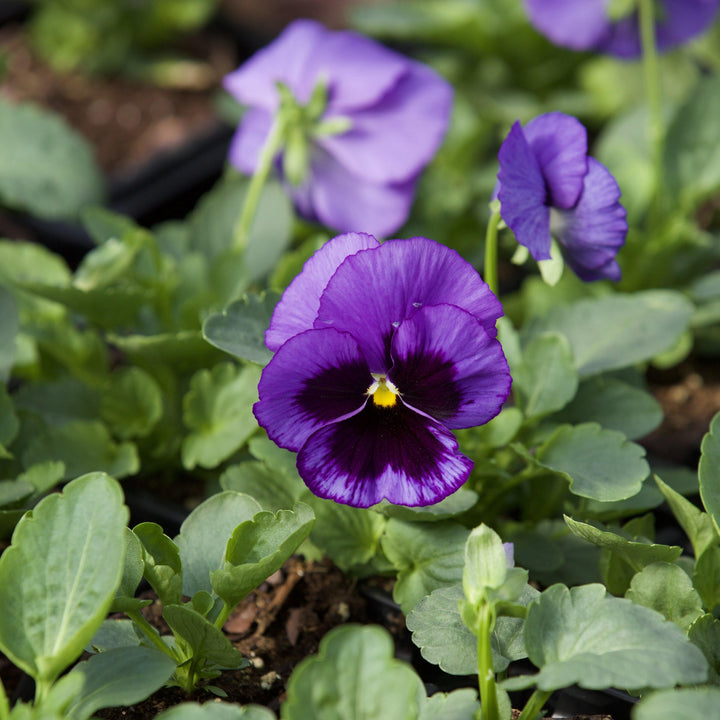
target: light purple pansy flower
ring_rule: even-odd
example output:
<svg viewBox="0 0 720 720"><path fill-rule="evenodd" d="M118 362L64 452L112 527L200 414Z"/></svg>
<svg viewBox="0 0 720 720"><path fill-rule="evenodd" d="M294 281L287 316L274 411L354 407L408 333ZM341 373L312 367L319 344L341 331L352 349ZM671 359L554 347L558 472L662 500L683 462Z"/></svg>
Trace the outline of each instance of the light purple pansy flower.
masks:
<svg viewBox="0 0 720 720"><path fill-rule="evenodd" d="M609 17L609 10L612 0L525 0L525 5L530 21L536 29L557 45L580 51L586 50L610 54L627 59L639 57L642 51L638 15L636 8L624 17L614 20ZM706 30L715 18L720 4L720 0L657 0L656 41L659 52L663 52L686 42Z"/></svg>
<svg viewBox="0 0 720 720"><path fill-rule="evenodd" d="M302 478L314 494L356 507L368 507L384 500L413 507L436 503L459 488L468 477L474 463L459 452L452 429L484 424L498 413L510 392L511 379L502 349L496 337L495 325L503 307L471 265L452 250L424 237L380 243L371 235L351 232L334 238L314 254L286 290L274 312L265 344L276 353L262 372L254 414L271 439L284 448L298 452L297 467Z"/></svg>
<svg viewBox="0 0 720 720"><path fill-rule="evenodd" d="M350 31L330 31L315 21L301 20L291 23L273 43L261 50L223 80L226 90L248 108L234 137L229 154L230 163L246 174L253 174L281 101L278 82L286 87L300 107L310 105L320 82L328 93L320 115L307 127L308 165L301 182L293 184L285 177L287 188L300 215L340 231L360 229L383 237L395 231L407 219L419 174L433 158L448 127L452 103L452 87L432 69L388 49L370 39ZM276 164L282 174L282 159Z"/></svg>
<svg viewBox="0 0 720 720"><path fill-rule="evenodd" d="M497 196L500 200L502 218L513 231L518 242L527 248L536 261L550 259L552 236L559 242L565 261L583 281L592 281L602 279L620 280L621 273L616 256L627 235L626 211L619 202L620 190L611 173L598 161L587 155L587 132L576 118L557 112L537 116L524 127L517 121L500 148Z"/></svg>

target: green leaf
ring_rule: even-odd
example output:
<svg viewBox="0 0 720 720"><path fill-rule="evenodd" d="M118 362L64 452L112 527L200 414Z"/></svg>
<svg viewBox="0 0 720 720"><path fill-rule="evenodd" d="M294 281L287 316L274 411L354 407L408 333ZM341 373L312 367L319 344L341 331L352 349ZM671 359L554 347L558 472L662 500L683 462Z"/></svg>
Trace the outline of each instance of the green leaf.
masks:
<svg viewBox="0 0 720 720"><path fill-rule="evenodd" d="M154 648L138 646L113 649L93 656L74 667L71 674L80 674L83 678L82 692L74 699L68 710L68 717L72 720L85 720L102 708L134 705L144 700L163 686L175 670L176 664L171 658Z"/></svg>
<svg viewBox="0 0 720 720"><path fill-rule="evenodd" d="M708 681L716 685L720 683L720 621L711 614L707 613L697 619L690 628L688 634L689 639L702 651L710 667L710 674Z"/></svg>
<svg viewBox="0 0 720 720"><path fill-rule="evenodd" d="M140 252L148 245L153 243L152 236L144 229L138 228L116 239L112 238L90 251L81 262L73 277L73 286L80 291L87 292L105 288L127 277Z"/></svg>
<svg viewBox="0 0 720 720"><path fill-rule="evenodd" d="M372 561L375 556L380 553L380 541L388 521L380 514L370 509L356 508L313 496L306 496L305 500L310 504L314 511L317 519L310 536L312 542L322 550L342 569L346 572L361 568Z"/></svg>
<svg viewBox="0 0 720 720"><path fill-rule="evenodd" d="M122 439L147 436L162 416L163 407L162 389L150 374L138 367L130 367L118 370L111 376L103 392L100 411L101 417L113 431L114 435Z"/></svg>
<svg viewBox="0 0 720 720"><path fill-rule="evenodd" d="M124 529L125 552L124 565L122 578L118 590L118 595L133 598L140 582L143 577L144 568L143 555L143 548L142 544L138 538L128 527Z"/></svg>
<svg viewBox="0 0 720 720"><path fill-rule="evenodd" d="M84 206L101 203L104 193L104 182L89 145L82 136L70 128L60 116L29 104L13 104L5 100L0 101L0 201L8 207L29 212L42 218L73 218Z"/></svg>
<svg viewBox="0 0 720 720"><path fill-rule="evenodd" d="M96 245L101 245L110 240L120 240L127 234L139 229L139 227L129 216L114 212L100 206L91 206L81 211L81 223Z"/></svg>
<svg viewBox="0 0 720 720"><path fill-rule="evenodd" d="M151 522L145 522L134 527L133 532L142 544L143 550L143 574L160 599L165 604L179 604L182 599L183 572L178 546L165 534L160 526Z"/></svg>
<svg viewBox="0 0 720 720"><path fill-rule="evenodd" d="M439 502L432 505L412 507L391 504L384 500L374 509L381 510L389 517L393 517L411 522L434 522L454 517L471 509L478 502L478 494L466 487L462 487Z"/></svg>
<svg viewBox="0 0 720 720"><path fill-rule="evenodd" d="M17 479L15 480L0 480L0 507L9 506L19 502L27 498L32 495L35 489L31 483Z"/></svg>
<svg viewBox="0 0 720 720"><path fill-rule="evenodd" d="M0 286L0 382L6 383L15 360L17 350L16 339L19 329L19 319L17 305L14 297L6 287ZM0 126L2 121L0 115Z"/></svg>
<svg viewBox="0 0 720 720"><path fill-rule="evenodd" d="M255 498L264 510L276 511L291 508L300 497L308 490L295 471L294 477L289 477L284 473L268 468L263 462L249 461L230 466L220 477L220 486L225 490L230 490L247 494Z"/></svg>
<svg viewBox="0 0 720 720"><path fill-rule="evenodd" d="M575 396L578 382L570 344L564 335L554 332L547 332L534 337L523 350L521 363L513 369L513 387L520 405L528 418L540 417L561 409Z"/></svg>
<svg viewBox="0 0 720 720"><path fill-rule="evenodd" d="M655 481L678 522L692 543L695 557L699 558L709 547L719 544L720 540L711 517L703 512L692 503L664 482L656 474Z"/></svg>
<svg viewBox="0 0 720 720"><path fill-rule="evenodd" d="M665 176L668 192L677 197L683 202L694 205L711 195L720 187L720 154L718 150L720 143L720 132L715 121L720 111L720 79L714 76L706 76L698 82L691 96L675 115L666 135L664 160Z"/></svg>
<svg viewBox="0 0 720 720"><path fill-rule="evenodd" d="M280 297L279 293L267 291L259 295L249 294L231 304L221 312L210 315L203 324L203 335L208 342L238 358L265 366L274 354L265 346L264 335L269 326L274 308Z"/></svg>
<svg viewBox="0 0 720 720"><path fill-rule="evenodd" d="M673 563L682 553L682 547L647 543L629 540L615 533L599 529L591 525L573 520L565 515L565 522L573 534L615 554L625 561L637 572L641 571L644 567L656 562Z"/></svg>
<svg viewBox="0 0 720 720"><path fill-rule="evenodd" d="M655 610L687 632L692 623L703 613L701 598L695 590L689 577L678 565L662 562L658 562L647 566L633 577L625 597L635 603Z"/></svg>
<svg viewBox="0 0 720 720"><path fill-rule="evenodd" d="M663 418L662 408L656 399L650 393L615 378L604 376L597 376L588 379L581 383L574 398L563 410L553 417L553 420L574 424L585 422L596 422L606 429L622 432L629 441L641 438L659 426Z"/></svg>
<svg viewBox="0 0 720 720"><path fill-rule="evenodd" d="M524 631L525 646L530 660L541 671L531 679L540 690L549 691L577 684L588 689L619 687L629 689L656 688L705 682L708 670L706 659L678 627L650 609L608 595L600 583L570 588L557 584L547 589L529 606Z"/></svg>
<svg viewBox="0 0 720 720"><path fill-rule="evenodd" d="M586 423L576 426L562 426L537 450L536 459L541 465L563 475L570 485L570 489L575 495L601 501L623 500L636 494L641 490L643 480L649 475L649 467L644 458L645 450L637 444L627 441L622 433L602 429L597 423Z"/></svg>
<svg viewBox="0 0 720 720"><path fill-rule="evenodd" d="M707 548L696 560L692 576L693 585L699 594L706 609L713 611L720 603L720 548L716 546Z"/></svg>
<svg viewBox="0 0 720 720"><path fill-rule="evenodd" d="M4 385L0 383L0 446L9 446L16 437L19 427L19 422L14 410L13 403L8 394Z"/></svg>
<svg viewBox="0 0 720 720"><path fill-rule="evenodd" d="M436 523L418 525L392 519L388 523L382 541L382 549L399 574L393 590L393 598L401 604L403 611L406 615L417 603L423 597L437 588L461 583L465 559L464 550L469 531L461 525L447 521Z"/></svg>
<svg viewBox="0 0 720 720"><path fill-rule="evenodd" d="M425 695L421 682L410 666L393 658L393 642L388 632L379 626L361 626L349 624L332 629L321 641L318 654L305 659L294 670L287 685L287 698L281 709L282 720L320 720L331 717L346 720L377 720L382 717L397 720L416 720Z"/></svg>
<svg viewBox="0 0 720 720"><path fill-rule="evenodd" d="M202 705L195 703L186 702L175 706L157 715L155 720L276 720L275 714L268 709L257 705L240 706L229 703L208 702Z"/></svg>
<svg viewBox="0 0 720 720"><path fill-rule="evenodd" d="M310 507L299 502L292 510L280 510L275 514L263 511L237 526L227 544L224 563L221 568L211 573L211 583L214 591L230 608L235 607L239 602L268 577L278 570L309 534L315 519L314 514Z"/></svg>
<svg viewBox="0 0 720 720"><path fill-rule="evenodd" d="M636 706L633 712L633 720L698 720L702 718L712 719L717 713L717 709L720 705L720 689L711 687L703 687L701 688L685 688L661 690L646 697Z"/></svg>
<svg viewBox="0 0 720 720"><path fill-rule="evenodd" d="M18 240L0 240L0 277L10 284L29 282L36 282L51 285L60 286L69 285L71 278L71 272L63 258L40 244L33 242Z"/></svg>
<svg viewBox="0 0 720 720"><path fill-rule="evenodd" d="M440 667L445 672L455 675L472 675L478 672L477 638L463 621L458 608L458 603L465 598L461 585L439 588L420 600L407 617L407 627L411 631L414 644L418 646L424 659ZM508 667L509 663L526 657L522 633L524 621L519 618L500 616L490 639L493 653L493 665L496 672L502 672ZM527 606L540 593L527 584L524 592L517 602Z"/></svg>
<svg viewBox="0 0 720 720"><path fill-rule="evenodd" d="M59 426L47 427L35 436L23 454L22 460L25 467L51 460L62 461L65 466L65 479L96 470L105 472L116 477L122 477L136 473L139 469L139 460L136 447L133 443L127 442L118 444L113 441L105 425L98 421L82 421L78 420Z"/></svg>
<svg viewBox="0 0 720 720"><path fill-rule="evenodd" d="M104 652L112 649L124 647L135 647L141 644L140 632L131 619L107 619L102 624L86 647L86 651L93 653Z"/></svg>
<svg viewBox="0 0 720 720"><path fill-rule="evenodd" d="M475 720L479 711L479 704L475 690L468 688L462 688L449 693L437 692L427 699L420 712L417 720Z"/></svg>
<svg viewBox="0 0 720 720"><path fill-rule="evenodd" d="M18 409L32 412L41 416L44 422L49 425L61 425L74 420L92 421L97 419L100 411L101 401L101 394L99 390L71 377L65 377L59 380L48 382L34 382L23 385L14 396L15 404Z"/></svg>
<svg viewBox="0 0 720 720"><path fill-rule="evenodd" d="M698 471L701 498L706 510L711 516L716 528L720 533L720 411L712 419L708 433L704 436L701 446L701 456Z"/></svg>
<svg viewBox="0 0 720 720"><path fill-rule="evenodd" d="M212 496L195 508L182 524L180 533L174 540L179 550L183 574L183 594L189 597L202 590L212 594L213 590L210 580L210 574L223 566L227 544L236 527L242 523L253 519L263 508L250 496L225 490Z"/></svg>
<svg viewBox="0 0 720 720"><path fill-rule="evenodd" d="M196 661L202 659L224 668L240 668L245 661L242 655L230 642L223 632L206 619L202 615L186 605L166 605L163 610L163 617L174 634L184 640L189 646L191 650L191 657Z"/></svg>
<svg viewBox="0 0 720 720"><path fill-rule="evenodd" d="M42 682L50 683L75 660L103 621L122 577L125 546L123 535L128 516L117 481L101 473L92 473L69 483L61 494L52 494L43 500L20 521L13 535L13 543L0 558L0 585L3 589L3 611L0 615L0 649L20 668Z"/></svg>
<svg viewBox="0 0 720 720"><path fill-rule="evenodd" d="M208 468L213 468L226 459L242 445L258 427L252 412L252 405L257 399L257 387L260 375L259 367L251 366L239 368L230 363L222 363L209 370L200 370L191 379L190 388L183 401L183 419L190 432L184 440L182 446L182 460L185 468L192 469L197 465Z"/></svg>
<svg viewBox="0 0 720 720"><path fill-rule="evenodd" d="M687 328L693 312L693 305L679 292L668 290L648 290L631 294L619 294L583 300L554 308L544 317L532 323L525 338L526 342L544 332L557 332L565 335L570 343L579 377L584 378L649 360L659 353L673 346L677 339Z"/></svg>

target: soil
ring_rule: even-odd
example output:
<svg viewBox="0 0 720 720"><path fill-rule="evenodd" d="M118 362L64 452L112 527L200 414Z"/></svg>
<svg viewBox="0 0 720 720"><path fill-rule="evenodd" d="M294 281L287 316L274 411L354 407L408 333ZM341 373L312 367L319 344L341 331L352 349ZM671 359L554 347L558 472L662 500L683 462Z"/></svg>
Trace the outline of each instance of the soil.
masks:
<svg viewBox="0 0 720 720"><path fill-rule="evenodd" d="M110 176L127 174L138 169L159 153L173 150L200 133L207 132L218 123L213 100L223 75L235 68L238 62L238 52L230 36L208 31L188 39L182 49L187 56L205 60L202 86L184 89L164 88L132 81L122 77L89 76L76 72L61 74L51 69L35 55L30 47L23 25L12 23L0 28L0 47L5 58L6 70L0 85L0 97L17 102L31 102L59 113L93 145L99 165Z"/></svg>

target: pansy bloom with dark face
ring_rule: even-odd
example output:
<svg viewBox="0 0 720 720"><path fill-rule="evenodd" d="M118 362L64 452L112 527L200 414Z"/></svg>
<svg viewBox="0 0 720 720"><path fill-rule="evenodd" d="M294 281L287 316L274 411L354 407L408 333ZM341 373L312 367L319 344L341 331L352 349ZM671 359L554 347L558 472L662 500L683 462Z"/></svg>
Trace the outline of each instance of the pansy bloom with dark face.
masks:
<svg viewBox="0 0 720 720"><path fill-rule="evenodd" d="M450 429L483 425L498 413L510 392L511 379L502 349L496 338L495 323L502 314L501 305L471 265L450 249L423 237L379 243L372 235L350 233L336 237L318 250L287 289L276 307L265 342L276 353L262 373L254 415L279 446L298 452L297 467L304 481L315 495L358 507L368 507L386 499L392 503L415 506L434 504L459 488L468 477L474 463L458 451L457 441Z"/></svg>
<svg viewBox="0 0 720 720"><path fill-rule="evenodd" d="M349 31L334 32L313 21L299 20L294 22L273 42L224 79L224 86L239 102L248 107L231 145L229 159L240 171L251 175L258 165L260 153L279 111L288 113L292 127L276 164L300 215L317 221L342 232L357 228L383 236L395 231L407 218L419 174L435 155L448 126L452 104L452 87L432 69L388 49L370 39Z"/></svg>
<svg viewBox="0 0 720 720"><path fill-rule="evenodd" d="M557 112L536 117L523 128L517 121L500 148L497 197L501 200L501 217L513 231L518 242L527 248L536 261L551 259L552 235L558 240L565 261L583 281L604 279L619 280L621 274L616 256L627 235L626 211L619 202L620 190L610 172L598 161L587 155L587 134L583 125L574 117Z"/></svg>
<svg viewBox="0 0 720 720"><path fill-rule="evenodd" d="M626 13L614 18L610 13L612 0L524 0L530 21L536 29L557 45L580 51L585 50L606 53L627 59L639 57L642 51L637 7L628 2ZM656 42L659 51L663 52L688 41L708 28L716 16L720 0L656 0Z"/></svg>

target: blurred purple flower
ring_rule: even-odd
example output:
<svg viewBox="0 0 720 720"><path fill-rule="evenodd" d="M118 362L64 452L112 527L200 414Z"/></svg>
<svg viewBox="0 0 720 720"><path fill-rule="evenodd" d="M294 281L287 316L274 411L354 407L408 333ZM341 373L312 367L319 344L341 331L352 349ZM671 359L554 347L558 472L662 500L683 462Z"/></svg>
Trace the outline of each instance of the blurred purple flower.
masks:
<svg viewBox="0 0 720 720"><path fill-rule="evenodd" d="M553 234L559 242L565 261L583 281L604 279L620 280L621 272L615 257L625 240L628 229L625 210L619 201L620 189L610 172L598 161L587 155L587 132L576 118L557 112L537 116L524 127L516 121L500 149L497 197L500 201L502 218L513 231L518 242L527 248L536 261L549 259Z"/></svg>
<svg viewBox="0 0 720 720"><path fill-rule="evenodd" d="M373 506L384 498L393 503L414 506L434 504L459 488L468 477L474 463L459 452L452 429L484 424L498 413L510 392L511 379L502 349L496 338L495 323L502 314L502 306L471 265L452 250L429 239L390 240L381 244L370 234L350 233L335 237L312 256L278 302L265 341L276 353L263 372L254 413L272 440L282 447L298 452L297 467L307 486L318 496L359 507Z"/></svg>
<svg viewBox="0 0 720 720"><path fill-rule="evenodd" d="M429 67L400 55L363 36L348 31L334 32L311 20L296 20L272 43L224 78L225 89L248 108L234 137L229 154L230 162L243 173L252 174L284 94L294 102L299 120L285 152L277 164L300 215L341 231L361 229L383 237L395 231L407 218L420 172L432 160L447 130L452 104L452 87ZM292 151L291 166L299 158L301 167L296 177L288 177L288 155Z"/></svg>
<svg viewBox="0 0 720 720"><path fill-rule="evenodd" d="M529 19L535 28L555 44L580 51L586 50L611 54L626 59L639 57L642 53L638 16L636 8L620 19L612 20L609 11L612 0L524 0ZM656 42L659 51L664 52L689 40L703 32L713 21L720 6L720 0L657 0Z"/></svg>

